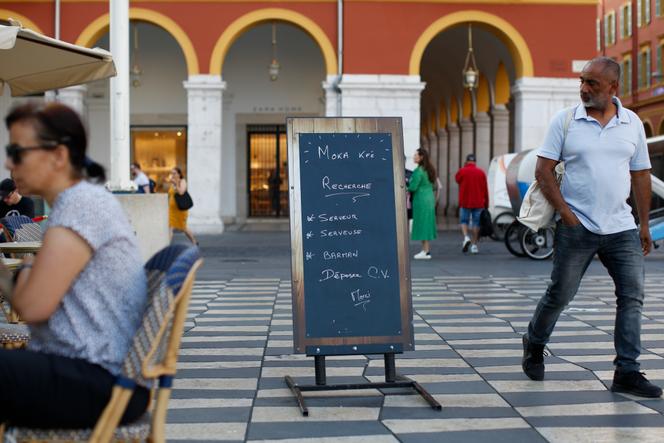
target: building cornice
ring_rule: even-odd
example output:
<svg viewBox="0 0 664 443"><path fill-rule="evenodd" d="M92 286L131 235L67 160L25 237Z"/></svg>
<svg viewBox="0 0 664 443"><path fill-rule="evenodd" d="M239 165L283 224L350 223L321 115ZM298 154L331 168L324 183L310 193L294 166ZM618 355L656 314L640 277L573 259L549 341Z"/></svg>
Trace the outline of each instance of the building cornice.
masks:
<svg viewBox="0 0 664 443"><path fill-rule="evenodd" d="M392 3L431 3L454 4L463 4L467 5L478 4L490 4L513 5L517 6L537 4L544 5L578 5L585 6L589 5L596 6L599 4L599 0L346 0L344 1L355 3L387 2Z"/></svg>
<svg viewBox="0 0 664 443"><path fill-rule="evenodd" d="M641 108L651 105L661 103L659 102L664 102L664 95L661 95L653 97L647 99L641 100L638 101L633 103L629 103L629 107L633 110L637 111Z"/></svg>
<svg viewBox="0 0 664 443"><path fill-rule="evenodd" d="M519 6L522 5L557 5L580 6L597 6L600 0L345 0L346 2L355 3L421 3L426 4L430 3L449 4L488 4L511 5ZM338 0L288 0L285 2L282 0L137 0L133 3L336 3ZM110 0L59 0L63 3L108 3ZM0 3L53 3L53 0L16 0L15 2L9 1L4 1Z"/></svg>

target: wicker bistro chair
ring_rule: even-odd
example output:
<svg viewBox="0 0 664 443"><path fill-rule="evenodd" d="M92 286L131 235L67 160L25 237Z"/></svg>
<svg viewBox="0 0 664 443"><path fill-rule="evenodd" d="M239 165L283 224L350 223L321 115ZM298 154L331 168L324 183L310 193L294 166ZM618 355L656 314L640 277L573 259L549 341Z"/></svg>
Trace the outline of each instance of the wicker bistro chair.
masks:
<svg viewBox="0 0 664 443"><path fill-rule="evenodd" d="M1 219L0 220L6 241L13 241L22 242L33 241L42 241L42 231L41 226L28 216L21 215L15 216L8 216ZM5 343L2 337L12 337L14 334L6 334L0 328L0 346L5 347L7 343L11 347L24 347L29 337L26 327L18 340L13 344L10 339ZM8 305L0 295L0 302L6 318L11 323L16 323L20 321L17 315ZM14 253L13 256L17 258L33 254Z"/></svg>
<svg viewBox="0 0 664 443"><path fill-rule="evenodd" d="M42 233L41 226L29 217L22 215L18 215L16 216L8 216L1 219L0 222L3 226L3 228L7 241L40 241L42 238Z"/></svg>
<svg viewBox="0 0 664 443"><path fill-rule="evenodd" d="M41 226L36 223L32 223L28 224L25 224L15 231L13 239L17 242L22 242L41 241L43 236Z"/></svg>
<svg viewBox="0 0 664 443"><path fill-rule="evenodd" d="M28 327L23 324L2 324L0 327L0 348L9 349L18 349L25 348L30 338L30 333Z"/></svg>
<svg viewBox="0 0 664 443"><path fill-rule="evenodd" d="M112 441L137 441L164 442L167 407L174 376L180 343L196 271L202 262L198 248L181 245L171 245L158 253L145 264L148 280L148 305L144 314L142 323L133 340L132 346L123 364L122 374L118 375L110 400L93 429L62 430L58 429L48 430L20 428L9 428L5 433L5 442L35 442L54 441L106 443ZM123 426L118 425L137 383L153 387L152 397L148 411L142 418L133 423ZM158 387L154 382L158 379Z"/></svg>
<svg viewBox="0 0 664 443"><path fill-rule="evenodd" d="M10 216L2 219L0 222L8 240L23 241L37 241L42 239L42 231L41 226L37 223L48 218L43 216L32 219L26 216ZM27 326L22 324L0 325L0 347L7 349L15 349L24 348L27 344L30 338L30 334ZM9 323L18 323L20 320L14 311L5 302L1 294L0 301L6 318Z"/></svg>

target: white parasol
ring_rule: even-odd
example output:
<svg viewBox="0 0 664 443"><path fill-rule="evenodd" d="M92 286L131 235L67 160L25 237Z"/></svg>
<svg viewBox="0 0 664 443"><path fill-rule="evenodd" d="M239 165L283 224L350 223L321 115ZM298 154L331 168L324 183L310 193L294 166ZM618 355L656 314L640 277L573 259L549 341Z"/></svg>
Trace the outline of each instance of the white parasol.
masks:
<svg viewBox="0 0 664 443"><path fill-rule="evenodd" d="M89 49L51 38L22 27L19 23L10 19L9 21L0 20L0 94L4 83L9 85L12 96L22 96L89 82L114 76L116 72L111 54L107 51L99 48Z"/></svg>

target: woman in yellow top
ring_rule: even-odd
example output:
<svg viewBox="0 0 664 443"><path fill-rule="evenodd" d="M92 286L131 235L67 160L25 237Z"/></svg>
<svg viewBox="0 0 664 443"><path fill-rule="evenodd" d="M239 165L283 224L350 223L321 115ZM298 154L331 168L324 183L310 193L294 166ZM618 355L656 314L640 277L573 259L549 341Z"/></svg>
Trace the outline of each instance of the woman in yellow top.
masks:
<svg viewBox="0 0 664 443"><path fill-rule="evenodd" d="M187 191L187 184L180 168L175 166L171 171L168 179L171 184L168 192L169 198L169 226L171 229L171 238L175 229L182 231L189 239L194 244L198 244L192 232L188 229L187 224L188 210L180 210L177 205L175 199L175 193L182 195Z"/></svg>

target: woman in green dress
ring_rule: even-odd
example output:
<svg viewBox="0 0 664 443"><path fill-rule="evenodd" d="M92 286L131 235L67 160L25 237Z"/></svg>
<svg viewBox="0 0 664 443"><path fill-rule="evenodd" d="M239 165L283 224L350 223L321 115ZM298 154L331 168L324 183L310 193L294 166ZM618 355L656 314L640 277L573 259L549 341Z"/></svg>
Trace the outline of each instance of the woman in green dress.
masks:
<svg viewBox="0 0 664 443"><path fill-rule="evenodd" d="M408 184L408 190L411 194L413 214L413 220L411 236L411 240L418 240L422 241L422 250L418 253L414 255L414 259L430 259L430 241L437 237L435 210L435 199L433 186L436 181L436 171L430 161L428 152L422 148L418 148L414 154L413 160L418 166L413 173Z"/></svg>

